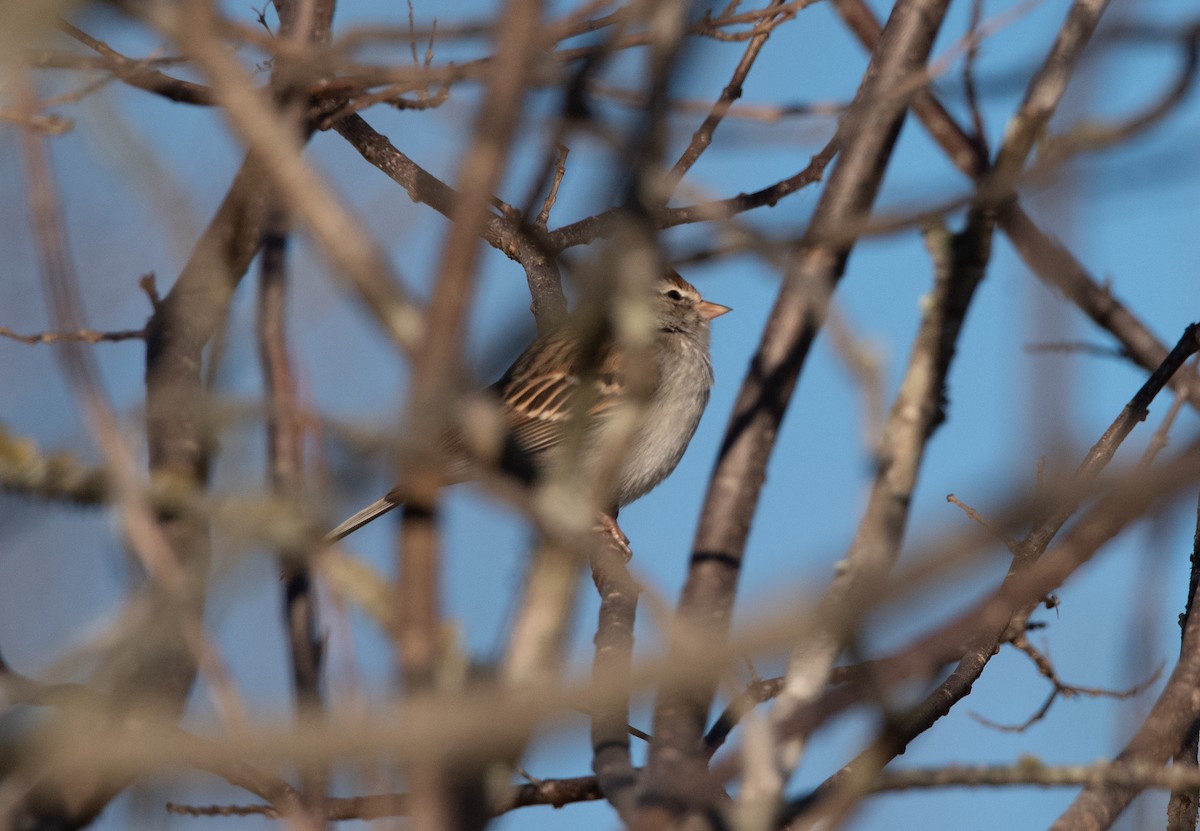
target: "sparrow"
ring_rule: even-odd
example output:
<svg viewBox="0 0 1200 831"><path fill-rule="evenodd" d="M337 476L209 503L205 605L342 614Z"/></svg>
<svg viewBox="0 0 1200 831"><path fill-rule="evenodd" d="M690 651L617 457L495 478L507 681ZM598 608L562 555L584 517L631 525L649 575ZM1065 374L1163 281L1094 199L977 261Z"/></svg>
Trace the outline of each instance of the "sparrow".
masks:
<svg viewBox="0 0 1200 831"><path fill-rule="evenodd" d="M606 433L616 425L611 416L630 399L628 356L611 338L601 343L592 355L581 344L580 328L569 317L565 324L534 339L490 390L499 402L508 434L499 467L525 482L534 480L563 455L566 437L579 408L579 396L592 386L583 420L583 440L574 457L586 476L598 475L614 448ZM675 469L693 436L709 398L714 378L710 354L710 322L732 309L703 299L697 289L674 271L666 271L656 283L650 303L655 325L649 349L638 352L638 358L654 357L647 394L638 397L641 408L611 489L611 502L602 514L600 523L616 537L628 556L628 542L614 522L619 509L655 488ZM335 542L403 503L403 494L396 489L352 515L326 534L325 542ZM462 438L450 433L444 441L452 458L447 472L452 484L471 478L471 463L462 454Z"/></svg>

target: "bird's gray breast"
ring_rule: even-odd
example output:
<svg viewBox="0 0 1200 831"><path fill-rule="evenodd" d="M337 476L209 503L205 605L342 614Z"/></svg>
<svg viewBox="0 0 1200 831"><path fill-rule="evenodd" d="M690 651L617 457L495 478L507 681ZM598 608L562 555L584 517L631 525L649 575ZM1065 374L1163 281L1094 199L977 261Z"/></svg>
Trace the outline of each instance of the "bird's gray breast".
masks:
<svg viewBox="0 0 1200 831"><path fill-rule="evenodd" d="M659 367L661 374L657 388L642 410L625 455L615 494L618 505L624 505L638 498L656 486L673 471L682 457L695 431L708 400L713 374L706 345L682 337L674 347L666 351Z"/></svg>

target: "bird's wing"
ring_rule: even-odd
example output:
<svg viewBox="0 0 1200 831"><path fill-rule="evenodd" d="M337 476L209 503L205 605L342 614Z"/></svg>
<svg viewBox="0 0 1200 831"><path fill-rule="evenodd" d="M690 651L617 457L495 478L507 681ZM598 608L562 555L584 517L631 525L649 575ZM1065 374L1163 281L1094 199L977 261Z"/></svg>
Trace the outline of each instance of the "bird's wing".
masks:
<svg viewBox="0 0 1200 831"><path fill-rule="evenodd" d="M593 425L623 399L624 384L619 369L619 360L613 350L606 350L593 372L589 372L588 362L579 352L579 343L574 339L561 337L542 345L536 344L527 351L495 386L508 412L512 439L529 454L539 454L555 446L562 440L567 422L576 415L574 409L585 377L592 375L594 395L584 416L589 426Z"/></svg>

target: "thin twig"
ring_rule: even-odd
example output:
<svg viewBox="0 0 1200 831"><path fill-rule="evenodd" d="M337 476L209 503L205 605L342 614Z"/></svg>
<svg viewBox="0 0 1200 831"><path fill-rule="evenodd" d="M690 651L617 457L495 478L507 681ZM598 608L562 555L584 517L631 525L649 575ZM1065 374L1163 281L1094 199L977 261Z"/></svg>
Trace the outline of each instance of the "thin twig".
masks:
<svg viewBox="0 0 1200 831"><path fill-rule="evenodd" d="M983 38L980 34L980 28L983 12L984 0L973 0L970 20L968 24L968 34L970 42L962 67L962 79L965 97L973 127L973 140L985 155L989 154L987 142L987 134L979 101L975 77L975 70Z"/></svg>
<svg viewBox="0 0 1200 831"><path fill-rule="evenodd" d="M174 102L202 105L212 105L215 101L212 91L202 85L174 78L152 68L149 62L130 59L114 50L105 43L91 36L61 18L57 23L60 30L97 52L106 62L113 75L126 84L164 97Z"/></svg>
<svg viewBox="0 0 1200 831"><path fill-rule="evenodd" d="M1034 663L1039 673L1050 682L1052 689L1043 703L1033 714L1024 721L1016 725L1003 724L990 720L975 712L968 711L968 715L980 724L1001 732L1023 733L1046 716L1054 702L1060 697L1069 698L1080 696L1121 700L1138 696L1161 678L1163 668L1162 664L1145 680L1123 690L1118 690L1069 684L1061 680L1048 656L1033 646L1025 635L1021 634L1011 640L1013 646L1029 657Z"/></svg>
<svg viewBox="0 0 1200 831"><path fill-rule="evenodd" d="M550 213L557 200L559 188L565 175L566 163L570 148L560 143L557 147L557 154L554 169L554 173L549 190L534 224L544 230L547 228Z"/></svg>
<svg viewBox="0 0 1200 831"><path fill-rule="evenodd" d="M118 342L130 340L144 340L146 336L146 329L130 330L102 331L86 329L70 332L42 332L30 335L17 334L7 327L0 327L0 336L8 338L28 345L60 343L74 341L79 341L91 344L103 342Z"/></svg>
<svg viewBox="0 0 1200 831"><path fill-rule="evenodd" d="M1019 542L1004 534L977 511L973 508L960 500L955 494L947 494L946 501L961 509L970 519L989 531L999 540L1015 555Z"/></svg>
<svg viewBox="0 0 1200 831"><path fill-rule="evenodd" d="M669 197L680 181L709 146L717 128L736 100L740 98L745 80L767 40L775 28L788 19L790 15L782 14L774 18L765 18L757 24L744 52L731 77L705 119L695 131L689 143L666 176L664 191ZM783 5L783 0L771 0L768 9L778 8Z"/></svg>
<svg viewBox="0 0 1200 831"><path fill-rule="evenodd" d="M548 779L509 786L496 797L490 807L492 816L499 816L520 808L534 806L552 806L557 808L576 803L599 800L603 798L595 776L581 776L572 778ZM327 821L334 822L357 820L371 820L408 815L411 810L409 793L358 796L347 798L331 798L328 802ZM167 809L170 813L199 817L238 816L261 816L277 819L281 814L273 805L194 806L168 803Z"/></svg>

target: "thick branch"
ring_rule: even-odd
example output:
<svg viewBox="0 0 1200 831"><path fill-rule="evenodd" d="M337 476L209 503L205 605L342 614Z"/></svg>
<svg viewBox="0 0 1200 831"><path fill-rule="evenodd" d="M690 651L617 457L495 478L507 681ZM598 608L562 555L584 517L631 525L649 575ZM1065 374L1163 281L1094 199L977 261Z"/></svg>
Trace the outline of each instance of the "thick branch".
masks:
<svg viewBox="0 0 1200 831"><path fill-rule="evenodd" d="M620 553L612 545L598 545L593 556L593 577L601 599L592 672L593 684L624 691L629 688L638 588L628 571ZM609 700L597 695L593 702L591 735L594 771L601 790L627 825L632 820L637 776L630 757L629 714L628 699L619 697Z"/></svg>
<svg viewBox="0 0 1200 831"><path fill-rule="evenodd" d="M882 42L855 99L839 128L842 152L768 322L761 343L737 399L710 484L669 649L672 659L686 661L688 656L725 642L744 547L777 431L810 346L824 319L826 307L843 270L850 244L817 243L828 230L869 213L911 96L901 93L916 73L921 72L947 6L946 0L906 0L897 5ZM705 761L702 738L716 679L688 685L667 684L660 693L654 717L654 743L648 765L644 805L655 805L673 817L696 805L695 797L682 790L703 776Z"/></svg>
<svg viewBox="0 0 1200 831"><path fill-rule="evenodd" d="M789 665L785 688L772 715L776 721L786 721L799 709L813 702L825 689L832 667L847 638L863 620L863 607L855 601L860 586L883 579L892 568L901 549L920 467L928 441L945 417L947 379L965 316L989 261L994 224L990 212L971 211L965 231L952 236L943 230L932 230L926 235L935 263L936 280L917 333L902 382L879 443L876 472L866 508L848 552L823 602L826 629L811 633L794 652ZM803 748L801 740L792 740L785 762L795 765Z"/></svg>
<svg viewBox="0 0 1200 831"><path fill-rule="evenodd" d="M1010 239L1027 266L1044 282L1060 291L1099 326L1109 332L1121 345L1125 355L1147 371L1153 371L1166 357L1168 349L1109 289L1098 281L1067 248L1039 228L1015 200L999 212L998 225ZM973 179L980 179L988 168L986 154L929 91L925 89L913 102L913 112L958 168ZM881 30L865 0L836 0L836 6L848 25L867 49L873 49ZM1172 379L1172 388L1185 391L1192 406L1200 410L1200 381L1194 375L1181 373ZM1190 38L1186 43L1190 63L1192 44Z"/></svg>
<svg viewBox="0 0 1200 831"><path fill-rule="evenodd" d="M532 309L540 329L551 327L566 314L566 303L555 259L556 250L537 226L528 226L509 216L502 216L489 211L485 216L480 234L487 243L521 264L526 270L532 301ZM427 205L449 218L460 196L458 192L419 166L358 115L351 115L335 121L333 128L362 154L364 158L403 187L414 202Z"/></svg>
<svg viewBox="0 0 1200 831"><path fill-rule="evenodd" d="M1166 685L1141 727L1114 761L1118 765L1162 766L1181 748L1200 716L1200 697L1196 691L1200 686L1200 618L1192 615L1184 631L1180 659ZM1144 786L1137 782L1122 786L1101 782L1088 785L1051 827L1052 831L1098 831L1109 828ZM1200 597L1194 592L1189 599L1189 604L1194 605Z"/></svg>
<svg viewBox="0 0 1200 831"><path fill-rule="evenodd" d="M1200 324L1193 324L1187 329L1169 360L1143 385L1085 457L1069 498L1061 499L1041 516L1017 547L1014 566L992 599L964 614L909 651L927 656L931 670L968 643L952 674L901 719L896 719L882 737L842 770L821 785L812 798L820 799L834 795L834 801L843 805L852 800L871 778L864 775L865 768L880 768L910 744L970 691L1015 620L1023 621L1036 606L1100 546L1149 507L1156 494L1140 493L1135 482L1104 498L1086 514L1055 550L1055 562L1043 562L1042 554L1135 424L1144 419L1148 405L1182 363L1200 348ZM1183 458L1175 461L1176 472L1186 467L1186 450ZM807 810L811 799L797 804Z"/></svg>

